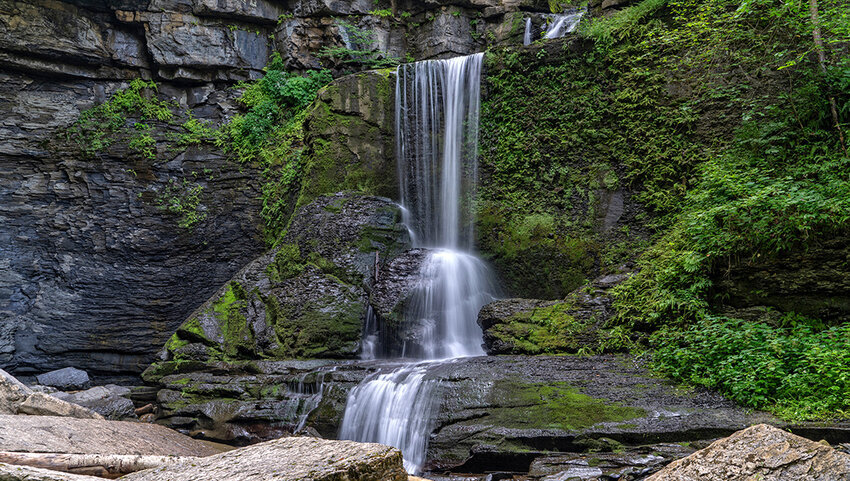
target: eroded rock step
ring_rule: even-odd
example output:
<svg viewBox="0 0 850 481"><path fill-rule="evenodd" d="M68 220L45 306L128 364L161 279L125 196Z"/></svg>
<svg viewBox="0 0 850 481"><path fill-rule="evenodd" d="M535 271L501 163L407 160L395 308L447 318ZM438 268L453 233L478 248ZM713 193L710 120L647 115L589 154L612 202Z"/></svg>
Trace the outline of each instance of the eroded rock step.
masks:
<svg viewBox="0 0 850 481"><path fill-rule="evenodd" d="M586 357L568 356L497 356L462 359L432 366L427 377L440 384L426 467L429 472L480 473L495 471L544 475L584 466L644 466L648 475L670 462L706 446L712 441L759 422L788 427L770 414L745 410L719 395L702 389L684 389L652 376L632 357L610 355ZM389 361L285 361L275 362L262 361L235 365L208 366L203 372L174 373L159 380L159 423L208 439L241 444L289 433L303 421L303 430L329 438L337 436L348 392L370 373L400 365ZM792 425L795 434L840 444L850 437L850 426ZM319 392L322 399L310 397Z"/></svg>

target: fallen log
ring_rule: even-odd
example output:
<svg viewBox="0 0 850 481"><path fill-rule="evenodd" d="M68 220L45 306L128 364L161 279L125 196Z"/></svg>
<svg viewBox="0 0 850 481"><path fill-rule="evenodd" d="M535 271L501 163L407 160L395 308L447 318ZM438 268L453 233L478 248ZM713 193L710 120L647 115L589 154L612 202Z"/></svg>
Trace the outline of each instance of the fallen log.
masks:
<svg viewBox="0 0 850 481"><path fill-rule="evenodd" d="M198 458L190 457L139 455L110 455L88 454L40 453L0 452L0 463L28 466L81 475L95 476L104 478L115 479L121 476L146 469L154 468L171 465L179 462L196 460Z"/></svg>

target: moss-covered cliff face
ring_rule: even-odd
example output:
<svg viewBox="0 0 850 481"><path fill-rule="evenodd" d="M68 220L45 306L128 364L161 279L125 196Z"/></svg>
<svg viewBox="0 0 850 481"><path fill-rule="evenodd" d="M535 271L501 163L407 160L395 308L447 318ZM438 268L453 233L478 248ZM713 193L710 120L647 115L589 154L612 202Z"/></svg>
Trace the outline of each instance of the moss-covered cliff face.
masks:
<svg viewBox="0 0 850 481"><path fill-rule="evenodd" d="M821 4L819 25L828 45L823 66L816 60L810 11L768 1L745 4L716 0L672 2L645 0L607 19L599 19L587 26L581 39L493 51L488 57L487 93L482 112L482 184L479 215L479 245L503 275L513 294L550 300L628 260L635 261L636 273L612 292L617 314L606 323L632 342L658 331L648 344L660 348L656 358L661 369L681 379L719 388L747 405L770 408L790 417L824 417L844 411L848 362L840 352L847 347L847 263L844 245L848 216L848 158L839 128L847 126L850 101L846 6L832 0ZM754 366L783 374L757 382L739 381ZM736 348L715 352L712 339L725 339ZM515 332L500 332L514 344L525 340ZM547 347L542 344L521 348L529 352ZM822 377L841 387L827 388Z"/></svg>

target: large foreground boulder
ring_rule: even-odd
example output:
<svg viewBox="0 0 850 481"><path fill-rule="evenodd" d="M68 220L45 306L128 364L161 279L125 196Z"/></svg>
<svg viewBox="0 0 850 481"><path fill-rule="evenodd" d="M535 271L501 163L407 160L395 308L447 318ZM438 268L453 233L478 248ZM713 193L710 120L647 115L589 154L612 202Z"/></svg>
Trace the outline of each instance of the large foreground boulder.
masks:
<svg viewBox="0 0 850 481"><path fill-rule="evenodd" d="M368 444L345 441L330 441L311 438L291 437L267 442L205 458L131 474L121 479L129 481L152 481L241 480L262 481L266 480L285 481L406 481L408 477L403 467L401 452L394 448L376 444Z"/></svg>
<svg viewBox="0 0 850 481"><path fill-rule="evenodd" d="M715 479L729 481L759 480L764 481L834 481L850 479L850 455L838 451L826 445L809 440L765 424L760 424L738 432L727 438L719 440L708 447L673 463L652 476L646 481L690 481L700 479Z"/></svg>
<svg viewBox="0 0 850 481"><path fill-rule="evenodd" d="M220 450L206 443L191 438L159 425L130 422L67 418L52 416L20 416L0 415L0 451L85 454L167 455L182 456L206 456L219 453Z"/></svg>
<svg viewBox="0 0 850 481"><path fill-rule="evenodd" d="M73 474L33 467L27 466L13 465L0 463L0 480L7 481L102 481L102 478L90 476Z"/></svg>

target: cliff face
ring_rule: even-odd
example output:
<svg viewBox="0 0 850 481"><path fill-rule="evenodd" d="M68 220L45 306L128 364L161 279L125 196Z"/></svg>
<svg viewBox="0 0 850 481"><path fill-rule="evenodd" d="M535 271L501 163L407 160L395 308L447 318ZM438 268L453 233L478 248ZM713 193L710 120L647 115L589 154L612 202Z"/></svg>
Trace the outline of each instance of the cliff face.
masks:
<svg viewBox="0 0 850 481"><path fill-rule="evenodd" d="M193 117L216 127L238 111L233 83L259 77L271 54L277 51L291 71L328 67L339 73L370 66L349 63L351 50L375 51L369 59L446 57L480 51L489 45L521 42L523 17L549 11L551 2L523 0L425 1L358 1L102 0L0 0L0 189L0 364L19 373L38 372L71 365L105 374L137 374L182 321L229 278L263 251L259 167L236 164L210 142L174 144L173 139L186 134L180 123ZM358 110L363 101L330 93L327 109L313 116L308 150L317 160L310 175L335 179L327 169L350 157L354 163L384 162L392 156L391 138ZM141 121L138 112L127 112L123 130L142 129L153 150L133 149L131 137L108 131L106 148L66 141L67 131L84 112L108 100L135 79L151 79L159 86L155 95L168 103L176 121ZM340 116L353 109L364 125L363 135L333 136ZM304 192L308 198L333 191L319 188ZM376 193L392 195L392 186L375 185Z"/></svg>

